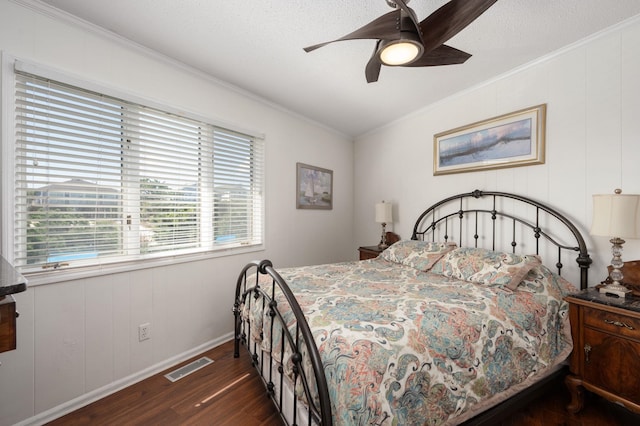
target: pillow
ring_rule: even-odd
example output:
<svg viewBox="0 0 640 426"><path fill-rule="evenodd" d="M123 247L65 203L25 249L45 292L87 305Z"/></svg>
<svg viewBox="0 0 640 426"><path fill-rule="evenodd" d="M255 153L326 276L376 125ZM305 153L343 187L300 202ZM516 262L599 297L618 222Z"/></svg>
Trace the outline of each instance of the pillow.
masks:
<svg viewBox="0 0 640 426"><path fill-rule="evenodd" d="M456 248L455 242L429 242L414 240L402 240L392 245L381 253L381 258L389 261L406 265L422 271L427 271L443 256L448 252Z"/></svg>
<svg viewBox="0 0 640 426"><path fill-rule="evenodd" d="M525 291L533 293L546 293L554 295L555 298L561 299L569 294L578 292L578 290L574 285L562 277L553 272L543 265L538 265L530 270L525 276L518 286L518 291Z"/></svg>
<svg viewBox="0 0 640 426"><path fill-rule="evenodd" d="M541 265L541 261L538 255L521 255L495 251L479 248L458 248L444 255L440 261L430 271L442 275L480 284L487 285L499 286L514 290L532 268Z"/></svg>

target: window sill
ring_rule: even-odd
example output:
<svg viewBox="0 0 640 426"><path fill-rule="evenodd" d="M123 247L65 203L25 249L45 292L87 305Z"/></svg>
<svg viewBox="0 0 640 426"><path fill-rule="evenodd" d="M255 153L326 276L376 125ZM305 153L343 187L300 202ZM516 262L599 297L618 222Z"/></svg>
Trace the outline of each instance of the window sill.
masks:
<svg viewBox="0 0 640 426"><path fill-rule="evenodd" d="M115 262L106 264L80 267L74 267L38 272L22 273L28 279L28 287L51 284L80 279L90 278L107 275L160 267L181 263L185 263L255 252L264 251L264 244L254 246L229 248L225 250L219 250L204 252L153 258L122 262Z"/></svg>

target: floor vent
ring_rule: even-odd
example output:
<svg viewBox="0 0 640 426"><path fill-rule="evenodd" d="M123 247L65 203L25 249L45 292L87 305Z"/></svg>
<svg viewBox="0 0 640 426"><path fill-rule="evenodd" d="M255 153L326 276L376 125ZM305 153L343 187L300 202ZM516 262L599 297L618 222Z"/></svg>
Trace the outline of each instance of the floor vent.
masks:
<svg viewBox="0 0 640 426"><path fill-rule="evenodd" d="M172 382L174 382L202 368L214 362L214 361L206 357L202 357L172 372L165 375L166 378Z"/></svg>

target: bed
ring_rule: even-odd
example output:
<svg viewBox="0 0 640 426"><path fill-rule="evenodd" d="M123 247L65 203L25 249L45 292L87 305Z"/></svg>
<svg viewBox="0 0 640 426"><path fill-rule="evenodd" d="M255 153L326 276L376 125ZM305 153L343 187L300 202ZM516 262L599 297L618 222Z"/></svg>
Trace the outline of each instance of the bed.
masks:
<svg viewBox="0 0 640 426"><path fill-rule="evenodd" d="M526 403L554 378L562 374L572 346L565 295L587 286L588 269L591 262L584 240L576 226L558 211L537 201L515 194L477 190L445 198L425 210L417 219L410 239L396 242L375 259L276 270L270 260L254 261L245 266L238 277L233 311L235 318L235 357L239 356L240 345L248 349L270 395L286 424L331 425L472 424L493 423L501 415Z"/></svg>

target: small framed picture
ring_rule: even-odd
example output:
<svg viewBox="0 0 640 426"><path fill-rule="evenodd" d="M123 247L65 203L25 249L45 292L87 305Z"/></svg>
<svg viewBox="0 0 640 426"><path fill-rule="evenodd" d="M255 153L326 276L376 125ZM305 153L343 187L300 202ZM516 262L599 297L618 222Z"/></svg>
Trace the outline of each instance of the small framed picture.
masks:
<svg viewBox="0 0 640 426"><path fill-rule="evenodd" d="M296 187L297 191L296 196L296 209L318 209L331 210L333 197L333 171L326 169L301 163L296 163L297 172Z"/></svg>

